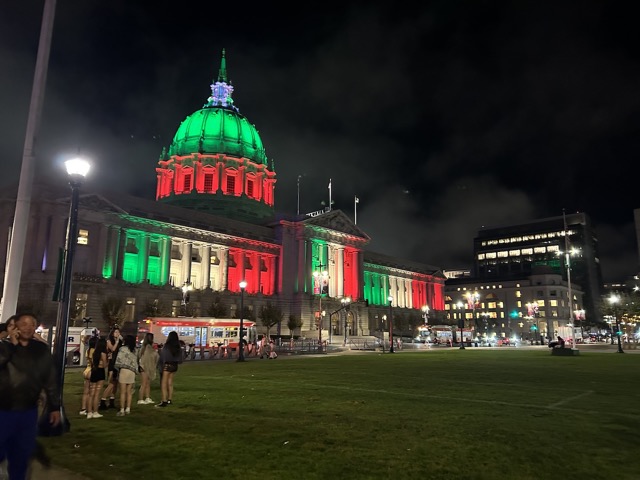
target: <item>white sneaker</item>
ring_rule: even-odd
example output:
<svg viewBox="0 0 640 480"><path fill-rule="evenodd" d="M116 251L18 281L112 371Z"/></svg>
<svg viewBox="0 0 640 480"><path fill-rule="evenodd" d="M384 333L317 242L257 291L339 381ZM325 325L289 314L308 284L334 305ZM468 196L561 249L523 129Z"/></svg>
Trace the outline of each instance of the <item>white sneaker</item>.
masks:
<svg viewBox="0 0 640 480"><path fill-rule="evenodd" d="M124 410L119 410L121 411L118 411L116 415L120 417L125 415L125 414Z"/></svg>
<svg viewBox="0 0 640 480"><path fill-rule="evenodd" d="M79 411L79 415L83 416L86 415L87 415L87 410L85 409L83 409Z"/></svg>
<svg viewBox="0 0 640 480"><path fill-rule="evenodd" d="M152 404L156 403L150 398L148 397L143 401L147 404Z"/></svg>
<svg viewBox="0 0 640 480"><path fill-rule="evenodd" d="M92 418L100 418L104 416L98 412L94 412Z"/></svg>
<svg viewBox="0 0 640 480"><path fill-rule="evenodd" d="M147 404L148 402L145 400L138 400L137 403L139 405Z"/></svg>
<svg viewBox="0 0 640 480"><path fill-rule="evenodd" d="M89 412L88 414L87 412L87 419L92 419L94 414L93 412Z"/></svg>
<svg viewBox="0 0 640 480"><path fill-rule="evenodd" d="M130 408L126 408L125 410L125 414L127 414L127 415L131 413Z"/></svg>

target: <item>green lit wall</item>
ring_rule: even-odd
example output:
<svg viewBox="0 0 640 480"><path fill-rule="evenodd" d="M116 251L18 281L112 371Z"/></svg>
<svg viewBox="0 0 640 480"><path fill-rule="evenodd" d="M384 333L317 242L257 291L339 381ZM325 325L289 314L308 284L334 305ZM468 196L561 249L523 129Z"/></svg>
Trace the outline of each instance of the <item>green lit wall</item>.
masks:
<svg viewBox="0 0 640 480"><path fill-rule="evenodd" d="M124 243L122 278L125 282L137 284L147 280L150 284L160 286L166 283L166 279L164 279L162 273L163 257L169 254L162 245L170 245L170 237L156 234L148 234L147 232L136 230L128 230L123 233L126 237ZM106 278L110 278L109 271L103 270L103 274Z"/></svg>
<svg viewBox="0 0 640 480"><path fill-rule="evenodd" d="M364 298L368 301L370 305L388 305L389 287L388 289L389 282L388 275L365 271L364 274Z"/></svg>

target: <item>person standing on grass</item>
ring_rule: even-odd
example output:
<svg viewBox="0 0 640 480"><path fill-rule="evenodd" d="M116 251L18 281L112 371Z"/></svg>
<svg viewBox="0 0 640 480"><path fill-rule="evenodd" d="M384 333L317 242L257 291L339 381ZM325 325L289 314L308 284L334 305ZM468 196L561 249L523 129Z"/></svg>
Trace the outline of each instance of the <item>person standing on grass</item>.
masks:
<svg viewBox="0 0 640 480"><path fill-rule="evenodd" d="M83 392L82 397L80 415L87 415L87 410L88 404L90 397L90 387L91 381L89 372L89 377L84 378ZM97 341L97 337L91 337L89 340L89 347L86 354L87 363L87 367L90 373L92 369L92 358L95 348Z"/></svg>
<svg viewBox="0 0 640 480"><path fill-rule="evenodd" d="M115 367L115 362L119 348L121 347L123 340L118 326L116 324L110 333L107 341L108 369L108 377L107 382L108 384L102 396L99 408L101 410L105 410L108 408L115 408L115 394L117 393L118 383L118 371ZM107 396L109 399L109 406L106 402Z"/></svg>
<svg viewBox="0 0 640 480"><path fill-rule="evenodd" d="M116 358L115 365L119 372L118 377L120 392L120 410L116 416L122 416L130 414L130 410L133 392L133 388L135 383L135 377L139 369L139 364L137 356L135 352L136 348L136 341L134 335L127 335L124 340L123 346L119 350Z"/></svg>
<svg viewBox="0 0 640 480"><path fill-rule="evenodd" d="M162 375L161 380L161 389L162 401L155 407L166 407L172 403L173 389L173 384L174 376L178 369L178 365L182 362L182 352L178 336L175 331L171 331L169 334L160 354L160 362Z"/></svg>
<svg viewBox="0 0 640 480"><path fill-rule="evenodd" d="M36 448L36 440L38 429L38 403L41 391L45 392L50 408L49 422L54 427L60 424L60 409L56 370L49 346L34 339L37 318L32 314L18 314L15 319L15 328L8 337L0 342L0 463L7 459L9 479L21 480L26 478L31 457Z"/></svg>
<svg viewBox="0 0 640 480"><path fill-rule="evenodd" d="M87 406L87 419L98 418L104 416L98 412L98 407L103 384L106 378L106 374L105 370L108 364L107 345L106 339L102 338L98 338L96 342L96 346L92 356L92 368L90 380L89 400Z"/></svg>
<svg viewBox="0 0 640 480"><path fill-rule="evenodd" d="M157 376L157 367L159 356L153 347L154 339L154 335L151 333L146 333L139 354L139 358L141 381L141 385L139 391L139 395L138 404L150 404L154 403L150 396L150 387L151 383Z"/></svg>

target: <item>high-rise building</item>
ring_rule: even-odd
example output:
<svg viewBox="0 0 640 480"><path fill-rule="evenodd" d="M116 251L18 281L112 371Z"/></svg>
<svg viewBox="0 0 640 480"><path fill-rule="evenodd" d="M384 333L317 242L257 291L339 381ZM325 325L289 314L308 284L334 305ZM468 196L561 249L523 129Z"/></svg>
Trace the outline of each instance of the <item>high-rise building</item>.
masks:
<svg viewBox="0 0 640 480"><path fill-rule="evenodd" d="M598 251L598 241L588 216L582 212L561 216L546 218L520 224L482 229L474 240L474 277L480 279L496 279L522 278L536 272L538 267L549 268L551 272L561 274L564 280L568 279L565 252L570 251L571 280L584 294L584 309L586 313L586 323L592 323L600 320L602 280Z"/></svg>

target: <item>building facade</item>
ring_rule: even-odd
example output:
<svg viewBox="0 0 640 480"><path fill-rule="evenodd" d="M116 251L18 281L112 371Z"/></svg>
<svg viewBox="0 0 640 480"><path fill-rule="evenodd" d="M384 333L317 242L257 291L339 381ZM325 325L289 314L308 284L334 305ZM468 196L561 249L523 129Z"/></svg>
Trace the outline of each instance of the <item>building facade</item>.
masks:
<svg viewBox="0 0 640 480"><path fill-rule="evenodd" d="M421 318L421 307L428 305L433 312L444 311L444 276L438 267L390 257L366 250L370 238L340 210L327 210L315 216L287 216L275 212L276 172L269 161L257 129L237 110L232 97L233 89L227 79L224 51L219 74L203 107L187 117L178 128L171 144L163 150L155 167L156 200L100 191L81 192L78 223L79 231L74 262L71 301L72 316L76 323L90 316L97 327L106 329L111 310L124 309L124 321L135 321L147 316L237 316L240 302L240 281L247 281L243 302L257 317L262 306L277 306L283 314L277 333L310 336L369 335L386 327L379 321L389 310L407 323ZM37 312L46 324L55 322L57 276L60 250L64 246L69 210L68 188L41 183L34 188L18 305ZM15 211L15 191L6 190L0 200L0 224L5 232L10 232ZM297 332L288 332L287 323L292 316L303 323ZM10 235L0 237L0 251L7 253Z"/></svg>
<svg viewBox="0 0 640 480"><path fill-rule="evenodd" d="M450 324L458 325L461 319L466 327L474 329L480 336L485 332L494 333L501 337L516 338L526 340L542 335L543 339L554 338L558 335L558 328L573 325L582 326L585 316L583 305L583 292L576 286L571 286L549 267L537 268L533 274L518 279L514 278L492 279L460 278L447 280L445 293L446 303L445 307Z"/></svg>

